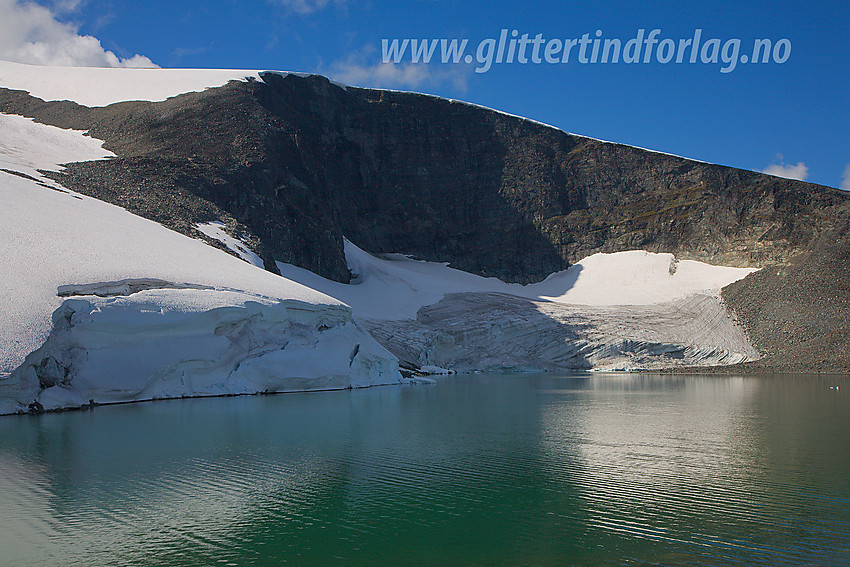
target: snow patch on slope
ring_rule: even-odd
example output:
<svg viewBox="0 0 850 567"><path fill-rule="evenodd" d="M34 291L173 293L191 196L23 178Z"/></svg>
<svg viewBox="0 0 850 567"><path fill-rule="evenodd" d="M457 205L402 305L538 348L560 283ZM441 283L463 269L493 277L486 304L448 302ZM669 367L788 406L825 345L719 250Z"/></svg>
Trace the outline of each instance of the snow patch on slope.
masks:
<svg viewBox="0 0 850 567"><path fill-rule="evenodd" d="M103 141L87 136L85 132L55 127L37 123L32 119L14 115L0 113L0 168L26 175L57 187L53 181L41 175L38 170L59 171L63 170L62 164L78 161L89 161L115 157L113 153L103 148Z"/></svg>
<svg viewBox="0 0 850 567"><path fill-rule="evenodd" d="M88 107L106 106L118 102L139 100L157 102L188 92L195 92L223 85L232 80L244 81L250 79L260 80L259 72L250 70L115 68L40 66L0 61L0 86L11 89L27 91L33 96L49 101L69 100Z"/></svg>
<svg viewBox="0 0 850 567"><path fill-rule="evenodd" d="M649 305L684 298L698 293L717 295L722 288L745 277L758 269L716 266L697 261L676 259L672 253L654 253L638 250L613 253L597 253L583 259L564 271L553 274L542 282L526 286L524 297L547 299L558 303L602 306L609 305Z"/></svg>
<svg viewBox="0 0 850 567"><path fill-rule="evenodd" d="M349 285L327 280L311 272L288 264L277 263L282 275L333 297L351 306L356 316L376 320L392 320L413 319L421 307L436 304L448 294L477 292L484 293L504 293L532 300L547 300L564 304L605 305L647 305L680 299L697 293L715 295L725 286L746 276L755 269L721 267L688 260L679 261L671 254L658 254L641 251L632 251L609 254L594 254L563 271L551 275L542 282L528 285L508 284L495 278L486 278L451 268L447 264L414 260L400 254L373 256L346 240L345 252L349 267L356 277Z"/></svg>
<svg viewBox="0 0 850 567"><path fill-rule="evenodd" d="M260 268L264 268L263 260L256 254L250 250L244 242L231 236L224 231L225 224L219 221L212 221L207 223L194 225L196 229L207 236L223 243L229 249L238 255L240 258L249 263Z"/></svg>

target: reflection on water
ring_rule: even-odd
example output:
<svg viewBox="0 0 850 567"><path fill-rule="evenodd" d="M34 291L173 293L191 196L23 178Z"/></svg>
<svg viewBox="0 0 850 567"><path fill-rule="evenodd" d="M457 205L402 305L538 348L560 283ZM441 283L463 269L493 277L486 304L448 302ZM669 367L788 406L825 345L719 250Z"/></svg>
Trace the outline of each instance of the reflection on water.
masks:
<svg viewBox="0 0 850 567"><path fill-rule="evenodd" d="M462 375L445 378L435 386L375 388L369 390L167 402L99 408L92 412L0 418L0 564L41 562L60 565L331 564L538 564L850 564L850 468L847 378L791 377L711 377L600 375L584 377Z"/></svg>

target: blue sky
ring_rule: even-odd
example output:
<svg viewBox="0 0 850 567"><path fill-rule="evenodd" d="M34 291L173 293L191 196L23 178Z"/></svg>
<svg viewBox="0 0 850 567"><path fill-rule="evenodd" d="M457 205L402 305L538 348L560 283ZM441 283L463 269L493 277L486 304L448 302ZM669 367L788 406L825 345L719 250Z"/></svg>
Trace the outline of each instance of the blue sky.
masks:
<svg viewBox="0 0 850 567"><path fill-rule="evenodd" d="M816 2L659 2L646 7L623 1L581 2L456 2L436 0L401 2L330 0L288 0L176 2L157 1L46 0L39 3L66 29L82 36L94 36L120 59L142 54L159 66L294 70L321 73L346 83L420 91L468 101L546 122L572 132L746 169L775 171L825 185L850 187L850 4L843 0ZM640 29L661 29L660 39L686 39L702 28L703 39L741 39L740 54L751 53L754 39L789 40L792 52L785 63L738 64L732 72L721 73L722 64L659 63L654 56L648 64L580 64L574 57L567 64L499 64L484 73L474 73L475 64L381 65L381 39L468 38L472 54L481 40L498 37L502 28L548 39L576 38L602 30L602 38L632 39Z"/></svg>

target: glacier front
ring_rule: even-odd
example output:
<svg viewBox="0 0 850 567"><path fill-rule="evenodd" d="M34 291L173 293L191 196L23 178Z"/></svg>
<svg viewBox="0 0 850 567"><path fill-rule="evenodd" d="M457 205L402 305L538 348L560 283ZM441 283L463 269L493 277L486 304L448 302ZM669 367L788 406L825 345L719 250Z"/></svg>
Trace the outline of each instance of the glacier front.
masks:
<svg viewBox="0 0 850 567"><path fill-rule="evenodd" d="M154 398L358 387L402 382L396 359L353 320L350 308L338 300L270 272L115 206L65 190L39 171L61 169L61 163L109 158L113 155L85 133L41 124L22 117L0 114L0 201L0 290L0 413L47 410Z"/></svg>

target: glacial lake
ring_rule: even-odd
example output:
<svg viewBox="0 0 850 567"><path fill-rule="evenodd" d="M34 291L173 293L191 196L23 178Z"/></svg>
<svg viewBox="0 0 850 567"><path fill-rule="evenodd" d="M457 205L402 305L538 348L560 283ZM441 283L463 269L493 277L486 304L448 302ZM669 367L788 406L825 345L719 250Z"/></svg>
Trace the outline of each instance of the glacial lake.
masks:
<svg viewBox="0 0 850 567"><path fill-rule="evenodd" d="M476 374L441 377L437 384L348 391L171 401L104 407L85 412L0 418L0 565L513 565L850 565L850 378L817 376L747 377L594 374L578 376Z"/></svg>

